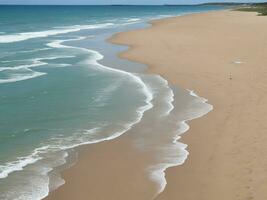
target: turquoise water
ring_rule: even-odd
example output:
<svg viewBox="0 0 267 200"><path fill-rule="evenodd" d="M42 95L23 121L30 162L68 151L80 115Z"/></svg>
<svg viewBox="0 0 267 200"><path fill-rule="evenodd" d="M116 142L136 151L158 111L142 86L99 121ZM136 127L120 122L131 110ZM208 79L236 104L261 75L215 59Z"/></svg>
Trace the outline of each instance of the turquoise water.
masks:
<svg viewBox="0 0 267 200"><path fill-rule="evenodd" d="M49 176L53 173L53 169L66 163L69 155L74 147L85 144L95 143L116 138L141 121L144 113L149 110L156 107L157 102L164 100L165 104L161 103L161 111L168 115L173 108L172 104L174 95L165 80L157 76L146 76L139 74L146 66L117 59L116 54L126 48L108 44L104 41L114 33L131 29L146 27L149 20L195 12L222 9L224 7L199 6L72 6L0 6L0 199L41 199L47 195L48 191L54 189L64 183L62 179Z"/></svg>

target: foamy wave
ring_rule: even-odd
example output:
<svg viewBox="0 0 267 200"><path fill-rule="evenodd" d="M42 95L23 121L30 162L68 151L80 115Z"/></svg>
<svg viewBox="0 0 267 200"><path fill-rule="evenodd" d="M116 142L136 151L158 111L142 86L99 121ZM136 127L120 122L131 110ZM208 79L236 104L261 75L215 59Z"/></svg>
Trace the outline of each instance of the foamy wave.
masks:
<svg viewBox="0 0 267 200"><path fill-rule="evenodd" d="M26 168L31 171L30 183L16 188L16 193L7 191L4 193L0 194L0 198L7 199L34 200L40 200L47 196L51 189L55 189L66 182L57 174L52 177L49 176L49 172L50 174L54 168L61 166L66 163L66 159L68 155L67 151L74 148L82 145L98 143L104 141L113 139L121 135L126 131L130 129L132 124L125 124L123 128L115 133L107 137L99 139L94 139L95 134L103 131L99 127L88 130L82 130L73 134L72 136L66 137L64 135L52 138L47 145L37 148L30 154L24 157L20 157L15 161L9 162L4 165L0 165L0 179L4 179L8 177L13 173L21 171L22 174ZM32 191L33 185L39 183L36 187L34 191ZM51 185L50 178L53 178L53 184ZM64 152L64 156L56 154L63 154L59 152Z"/></svg>
<svg viewBox="0 0 267 200"><path fill-rule="evenodd" d="M57 56L47 57L36 58L32 60L34 61L38 61L49 60L53 60L65 58L74 58L77 56L69 55L61 55Z"/></svg>
<svg viewBox="0 0 267 200"><path fill-rule="evenodd" d="M191 90L187 89L188 92L189 90L190 95L198 98L204 103L206 103L208 100L202 97L200 97L196 94L194 90Z"/></svg>
<svg viewBox="0 0 267 200"><path fill-rule="evenodd" d="M139 18L130 18L132 19L128 19L127 22L136 22L142 20Z"/></svg>
<svg viewBox="0 0 267 200"><path fill-rule="evenodd" d="M153 93L142 80L139 76L133 74L128 72L113 68L110 68L106 66L102 65L97 61L99 61L103 59L103 55L96 51L84 48L78 47L69 46L62 44L62 43L70 41L76 41L85 39L85 37L77 37L79 38L64 40L56 40L47 44L47 46L55 48L70 48L79 50L87 52L91 55L94 55L92 60L92 58L91 58L87 61L88 63L93 65L100 69L106 70L117 73L122 74L123 74L129 77L141 86L143 92L146 96L146 103L147 105L141 108L140 109L141 114L142 113L149 109L153 107L152 103L151 102L153 98Z"/></svg>
<svg viewBox="0 0 267 200"><path fill-rule="evenodd" d="M11 166L14 171L21 171L10 179L21 180L21 176L25 176L31 181L24 182L25 180L13 182L11 187L7 187L5 191L0 194L0 199L13 200L13 199L20 200L40 200L47 196L49 192L50 185L49 174L54 167L60 166L66 163L66 159L69 153L65 152L59 152L55 154L44 154L49 148L47 145L37 149L29 156L25 159L29 160L29 164L26 166L19 166L20 162L19 164ZM51 178L56 181L57 186L59 186L65 182L62 179L58 178L56 172ZM2 179L3 183L7 179ZM26 168L27 166L27 170L21 170ZM36 160L35 162L32 160ZM46 155L43 157L41 156Z"/></svg>
<svg viewBox="0 0 267 200"><path fill-rule="evenodd" d="M45 151L44 150L48 147L40 147L42 148L37 148L33 153L25 157L19 157L18 160L12 162L8 162L8 163L4 165L0 165L0 179L5 178L11 173L17 171L23 170L23 168L30 164L32 164L36 162L42 158L38 155L38 154Z"/></svg>
<svg viewBox="0 0 267 200"><path fill-rule="evenodd" d="M47 73L38 72L34 72L31 70L29 70L33 73L26 75L20 75L14 74L16 75L12 75L7 79L0 79L0 84L5 83L9 83L21 81L30 79L42 76L46 74Z"/></svg>
<svg viewBox="0 0 267 200"><path fill-rule="evenodd" d="M57 56L38 58L27 60L32 62L32 64L22 65L17 66L13 67L2 67L0 68L0 72L7 71L14 72L12 73L11 73L9 78L5 79L0 79L0 83L8 83L21 81L30 79L45 75L47 74L43 72L41 72L33 71L32 68L45 65L49 64L43 61L48 60L54 60L64 58L72 58L76 56L73 56L64 55L62 56ZM64 64L57 64L57 66L62 67L70 66L68 65L70 64L66 64L62 63ZM21 74L17 71L22 70L29 72L27 74L23 73L24 74ZM12 60L6 62L13 62L24 61L28 61L26 60Z"/></svg>
<svg viewBox="0 0 267 200"><path fill-rule="evenodd" d="M167 80L162 78L160 75L159 78L163 83L166 93L165 95L164 93L164 98L168 106L168 107L165 113L164 112L164 116L166 116L170 114L170 113L174 108L173 104L174 98L174 94L172 89L171 89Z"/></svg>
<svg viewBox="0 0 267 200"><path fill-rule="evenodd" d="M154 199L159 194L163 192L167 184L167 181L165 177L165 170L171 167L182 165L188 157L189 153L186 149L187 147L187 145L179 142L175 142L169 149L170 153L171 151L171 156L164 159L164 162L161 163L150 168L149 169L151 177L152 180L159 184L157 193L155 194Z"/></svg>
<svg viewBox="0 0 267 200"><path fill-rule="evenodd" d="M55 56L49 57L37 58L26 60L12 60L0 61L3 63L21 62L32 62L32 64L26 65L22 65L15 67L0 67L0 71L7 70L17 69L24 68L29 68L38 66L46 64L47 63L41 62L39 61L46 60L52 60L64 58L73 58L76 56L61 55L63 56Z"/></svg>
<svg viewBox="0 0 267 200"><path fill-rule="evenodd" d="M164 155L162 159L164 159L160 163L153 166L148 169L151 175L151 179L159 184L158 190L156 196L162 192L163 192L167 184L165 173L166 170L171 167L182 165L188 157L189 153L186 149L187 145L182 143L178 141L183 133L187 132L190 128L187 122L197 118L199 118L205 115L213 109L213 105L207 104L207 99L200 97L192 90L188 90L191 96L195 97L191 104L193 108L188 110L184 115L184 120L178 123L179 128L177 129L176 134L173 138L172 143L166 147L167 148L162 150ZM198 105L196 109L194 105Z"/></svg>
<svg viewBox="0 0 267 200"><path fill-rule="evenodd" d="M126 18L124 23L120 24L117 25L129 25L137 23L141 21L141 19L139 18L129 18L131 19Z"/></svg>
<svg viewBox="0 0 267 200"><path fill-rule="evenodd" d="M10 52L6 52L2 54L1 54L0 58L5 58L3 57L10 56L19 54L28 53L34 53L36 52L49 50L52 48L41 48L39 49L26 50L18 51ZM10 60L4 60L0 61L2 63L6 63L15 61L17 60L8 61ZM20 61L19 59L18 61Z"/></svg>
<svg viewBox="0 0 267 200"><path fill-rule="evenodd" d="M146 82L154 93L153 103L154 107L150 113L149 111L147 115L143 120L152 125L150 127L151 131L143 131L142 127L139 134L142 138L140 143L136 142L137 147L144 151L148 151L154 160L150 164L147 169L152 181L156 183L158 187L155 197L164 190L167 184L167 181L165 177L165 173L166 169L183 164L190 153L186 149L188 145L178 142L182 134L189 130L189 126L186 122L198 118L206 114L212 110L212 105L206 103L207 99L198 96L195 92L188 90L189 92L177 90L178 92L175 96L173 91L166 80L157 75L144 75ZM174 97L176 97L177 105L177 109L173 106ZM184 107L180 107L180 103L186 100Z"/></svg>
<svg viewBox="0 0 267 200"><path fill-rule="evenodd" d="M42 51L50 50L52 48L41 48L40 49L36 49L21 51L16 52L18 53L32 53Z"/></svg>
<svg viewBox="0 0 267 200"><path fill-rule="evenodd" d="M154 100L153 104L157 104L157 108L158 107L160 107L160 109L158 108L158 113L159 111L158 117L165 117L169 115L174 108L173 102L174 100L174 93L172 89L169 85L168 81L163 78L159 75L149 75L145 74L147 75L141 75L146 82L147 87L154 93Z"/></svg>
<svg viewBox="0 0 267 200"><path fill-rule="evenodd" d="M171 17L178 16L180 15L160 15L157 17L162 18L166 18Z"/></svg>
<svg viewBox="0 0 267 200"><path fill-rule="evenodd" d="M28 32L15 34L5 35L0 35L0 43L11 43L16 42L23 41L35 38L42 38L50 36L58 35L63 34L74 32L77 32L82 30L95 29L108 27L113 25L113 23L104 23L106 24L87 25L77 25L65 27L60 28L51 30L35 32Z"/></svg>
<svg viewBox="0 0 267 200"><path fill-rule="evenodd" d="M64 138L60 137L56 138L52 138L49 142L50 144L37 148L30 154L24 157L18 157L17 160L9 162L4 165L0 165L0 179L6 178L10 174L13 172L20 171L22 170L29 165L33 164L40 160L44 159L44 155L48 153L54 153L58 151L67 150L78 146L84 144L94 143L98 141L84 141L84 143L81 141L77 141L77 134L76 134L72 137L68 137ZM99 128L94 128L92 129L83 131L80 136L85 135L93 134L100 130ZM30 129L26 129L25 132L31 131Z"/></svg>
<svg viewBox="0 0 267 200"><path fill-rule="evenodd" d="M13 67L2 67L0 68L0 72L3 71L9 70L10 71L23 69L27 69L39 66L45 65L47 63L42 62L39 60L33 60L32 64L25 65L21 65Z"/></svg>

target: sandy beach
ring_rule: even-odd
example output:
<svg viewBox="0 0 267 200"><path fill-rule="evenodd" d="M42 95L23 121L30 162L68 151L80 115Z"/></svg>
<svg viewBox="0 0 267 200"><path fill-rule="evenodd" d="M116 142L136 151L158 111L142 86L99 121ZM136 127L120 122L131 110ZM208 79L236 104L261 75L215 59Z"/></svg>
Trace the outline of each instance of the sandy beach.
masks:
<svg viewBox="0 0 267 200"><path fill-rule="evenodd" d="M129 50L120 54L122 58L140 62L148 65L148 73L160 74L172 84L193 90L199 95L207 98L214 108L209 114L190 122L190 130L183 135L181 141L188 145L189 156L184 165L170 168L166 172L167 185L163 193L156 197L157 200L227 200L267 200L267 160L265 156L267 152L267 122L266 112L267 102L267 67L267 18L259 16L255 13L231 11L217 11L207 13L195 14L155 21L150 28L118 34L112 38L111 42L130 46ZM149 159L149 155L141 153L135 149L132 140L133 134L126 134L117 139L81 148L79 159L74 167L64 171L63 175L66 184L50 194L46 199L53 200L83 199L104 200L145 200L152 199L157 189L155 184L148 179L146 173L139 173ZM138 132L138 127L131 131Z"/></svg>

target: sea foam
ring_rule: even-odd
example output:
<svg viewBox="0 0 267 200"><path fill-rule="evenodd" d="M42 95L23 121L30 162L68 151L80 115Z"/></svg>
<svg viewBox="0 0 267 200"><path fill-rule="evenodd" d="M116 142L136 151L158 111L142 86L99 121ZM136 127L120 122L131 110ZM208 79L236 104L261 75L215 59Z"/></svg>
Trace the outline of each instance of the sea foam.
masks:
<svg viewBox="0 0 267 200"><path fill-rule="evenodd" d="M184 120L178 122L177 124L178 128L172 140L172 144L166 146L163 152L164 155L162 159L159 163L148 168L150 172L152 180L158 183L158 190L154 197L163 192L167 184L167 181L165 176L165 172L168 168L176 166L181 165L185 162L190 152L186 151L187 145L179 142L181 135L189 130L189 126L187 122L197 118L199 118L208 113L213 109L212 105L207 103L208 100L202 97L200 97L192 90L188 90L189 94L194 98L190 104L191 109L187 109L182 115L183 115Z"/></svg>
<svg viewBox="0 0 267 200"><path fill-rule="evenodd" d="M10 43L23 41L36 38L40 38L57 35L64 34L68 33L82 31L80 30L96 29L108 27L114 25L113 23L105 23L105 24L85 25L77 25L59 28L50 30L34 32L27 32L14 34L4 35L0 35L0 43Z"/></svg>
<svg viewBox="0 0 267 200"><path fill-rule="evenodd" d="M10 75L9 76L8 78L4 79L0 79L0 84L3 83L9 83L27 80L30 79L45 75L47 74L43 72L34 71L33 68L40 66L43 66L48 64L48 63L44 61L49 60L54 60L64 58L74 58L75 56L62 55L59 56L53 56L49 57L37 58L26 60L15 60L5 61L8 62L14 62L27 61L32 63L30 64L20 65L12 67L2 67L0 68L0 72L3 72L8 71ZM70 65L62 63L60 64L56 64L60 67L65 67ZM20 70L23 70L23 72L28 72L19 74Z"/></svg>

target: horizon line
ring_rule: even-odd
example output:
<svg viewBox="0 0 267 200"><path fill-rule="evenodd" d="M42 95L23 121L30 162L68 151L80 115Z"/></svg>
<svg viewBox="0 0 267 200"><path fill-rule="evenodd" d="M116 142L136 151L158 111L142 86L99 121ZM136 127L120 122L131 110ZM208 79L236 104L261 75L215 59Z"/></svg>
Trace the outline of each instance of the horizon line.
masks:
<svg viewBox="0 0 267 200"><path fill-rule="evenodd" d="M0 2L0 6L4 6L2 5L9 6L195 6L199 5L222 4L234 4L238 5L243 4L267 3L267 1L265 2L213 2L201 3L183 4L14 4L1 4Z"/></svg>

